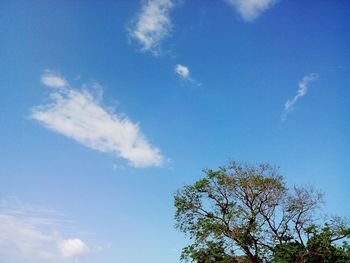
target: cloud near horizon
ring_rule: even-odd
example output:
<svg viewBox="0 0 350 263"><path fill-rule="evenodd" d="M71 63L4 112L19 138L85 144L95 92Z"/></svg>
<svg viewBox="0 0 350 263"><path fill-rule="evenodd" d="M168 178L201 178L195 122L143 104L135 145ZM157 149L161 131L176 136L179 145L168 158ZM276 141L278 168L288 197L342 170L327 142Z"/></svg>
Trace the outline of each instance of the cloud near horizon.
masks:
<svg viewBox="0 0 350 263"><path fill-rule="evenodd" d="M251 22L258 18L261 14L274 5L279 1L277 0L223 0L225 1L233 7L234 7L237 13L241 16L244 21Z"/></svg>
<svg viewBox="0 0 350 263"><path fill-rule="evenodd" d="M131 166L140 168L141 167L160 166L164 163L164 158L161 154L159 149L150 144L141 132L138 124L134 123L125 116L114 112L101 105L99 96L95 95L86 89L78 90L71 88L66 81L65 86L58 89L52 89L50 95L51 103L34 107L31 113L31 118L38 121L47 128L68 137L89 148L102 152L111 153L128 161ZM52 79L56 79L54 83L64 83L59 80L60 76L50 73ZM50 85L46 82L42 81L43 84L49 87L55 87L58 85ZM100 85L95 83L95 87L101 90L101 98L102 96L102 89Z"/></svg>
<svg viewBox="0 0 350 263"><path fill-rule="evenodd" d="M298 88L297 93L294 97L293 99L287 100L284 106L284 110L281 117L281 120L284 121L286 120L289 113L293 110L294 106L298 101L301 97L303 97L307 94L308 88L308 84L318 78L318 74L316 73L312 73L303 77L303 78L298 84Z"/></svg>
<svg viewBox="0 0 350 263"><path fill-rule="evenodd" d="M14 253L19 257L35 259L38 262L47 262L48 260L76 259L90 252L89 247L80 238L68 239L64 237L68 235L67 229L71 229L71 225L70 221L59 219L58 215L53 210L45 209L35 206L25 205L7 200L0 200L0 255L3 253ZM69 233L71 236L73 233Z"/></svg>
<svg viewBox="0 0 350 263"><path fill-rule="evenodd" d="M81 240L77 238L73 239L70 239L62 240L58 243L58 247L60 251L62 256L65 258L69 258L76 257L80 255L85 254L89 251L89 249L85 243Z"/></svg>
<svg viewBox="0 0 350 263"><path fill-rule="evenodd" d="M144 4L141 11L136 18L135 21L129 29L128 29L130 36L138 41L142 47L141 50L144 51L149 51L155 55L159 55L161 52L161 42L168 36L169 36L172 29L172 23L170 17L170 11L174 8L175 4L175 0L147 0Z"/></svg>

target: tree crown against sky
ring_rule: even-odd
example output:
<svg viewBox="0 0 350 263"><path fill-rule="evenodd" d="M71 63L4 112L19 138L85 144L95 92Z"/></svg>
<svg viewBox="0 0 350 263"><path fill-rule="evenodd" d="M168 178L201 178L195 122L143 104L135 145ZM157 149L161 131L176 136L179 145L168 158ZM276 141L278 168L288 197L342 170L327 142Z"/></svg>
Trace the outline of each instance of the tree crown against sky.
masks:
<svg viewBox="0 0 350 263"><path fill-rule="evenodd" d="M323 194L309 186L303 187L295 186L290 189L286 187L285 183L277 168L267 164L255 165L232 162L230 164L215 170L208 169L204 171L206 176L191 185L185 186L176 193L175 200L177 227L180 231L185 232L193 240L192 244L183 249L182 259L192 260L196 262L230 262L243 254L243 258L249 262L299 262L332 262L321 260L338 257L350 258L350 254L346 254L347 247L340 248L333 242L349 237L350 233L347 223L339 218L332 219L323 226L319 225L322 217L319 209L323 201Z"/></svg>

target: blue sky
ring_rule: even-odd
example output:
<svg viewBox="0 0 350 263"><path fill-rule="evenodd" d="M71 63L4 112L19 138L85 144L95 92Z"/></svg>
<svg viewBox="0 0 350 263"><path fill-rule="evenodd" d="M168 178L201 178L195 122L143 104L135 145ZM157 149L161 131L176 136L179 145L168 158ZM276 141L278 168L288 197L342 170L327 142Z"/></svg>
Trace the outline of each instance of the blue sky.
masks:
<svg viewBox="0 0 350 263"><path fill-rule="evenodd" d="M174 229L173 195L177 189L200 178L202 169L219 167L232 159L254 163L267 162L279 167L288 184L311 184L325 192L325 213L344 215L350 214L349 200L350 92L350 35L349 2L345 0L328 1L254 0L183 1L168 0L118 1L5 1L0 2L0 85L1 89L0 134L0 256L6 263L77 262L126 262L179 262L179 253L187 240Z"/></svg>

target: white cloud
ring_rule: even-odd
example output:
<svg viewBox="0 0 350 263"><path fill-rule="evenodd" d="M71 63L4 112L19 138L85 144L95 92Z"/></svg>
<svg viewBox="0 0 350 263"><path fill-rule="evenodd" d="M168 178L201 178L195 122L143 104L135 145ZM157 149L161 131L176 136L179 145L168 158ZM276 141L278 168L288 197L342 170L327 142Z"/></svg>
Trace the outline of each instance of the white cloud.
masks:
<svg viewBox="0 0 350 263"><path fill-rule="evenodd" d="M95 150L112 153L129 161L132 166L137 167L162 166L164 158L161 154L159 149L150 144L141 132L138 124L134 123L126 117L122 116L111 111L102 106L99 100L100 98L87 90L77 90L67 87L60 89L53 89L50 95L52 102L48 104L35 107L32 111L31 117L43 124L47 128L71 138L88 147Z"/></svg>
<svg viewBox="0 0 350 263"><path fill-rule="evenodd" d="M287 115L292 111L294 106L300 98L306 95L308 90L308 84L314 80L318 78L318 74L314 73L307 75L299 82L298 87L297 93L294 97L293 99L287 100L287 101L284 106L284 110L282 114L282 119L283 121L287 119Z"/></svg>
<svg viewBox="0 0 350 263"><path fill-rule="evenodd" d="M160 44L163 39L169 35L172 28L172 25L169 14L175 5L174 0L147 0L143 6L141 11L137 17L135 22L129 30L131 37L136 39L142 46L142 51L149 51L156 55L160 54Z"/></svg>
<svg viewBox="0 0 350 263"><path fill-rule="evenodd" d="M239 15L246 21L251 21L255 20L258 16L269 8L273 6L279 0L224 0L228 3L234 7Z"/></svg>
<svg viewBox="0 0 350 263"><path fill-rule="evenodd" d="M175 73L183 80L184 80L188 83L192 85L199 86L202 84L198 82L198 81L191 77L189 68L187 66L179 64L177 64L174 69Z"/></svg>
<svg viewBox="0 0 350 263"><path fill-rule="evenodd" d="M2 254L10 253L19 257L35 259L37 261L46 261L51 259L75 258L89 252L89 249L83 241L77 238L70 240L63 237L71 226L70 221L59 219L58 215L51 210L43 209L38 207L25 205L7 200L0 200L0 257L5 257Z"/></svg>
<svg viewBox="0 0 350 263"><path fill-rule="evenodd" d="M86 254L89 250L85 243L82 240L78 239L66 239L68 240L63 240L59 242L58 246L61 253L63 257L68 258L77 257L81 255Z"/></svg>
<svg viewBox="0 0 350 263"><path fill-rule="evenodd" d="M61 88L66 86L67 84L66 80L59 76L60 75L54 74L54 73L50 71L46 71L43 75L42 74L41 81L44 85L55 88Z"/></svg>
<svg viewBox="0 0 350 263"><path fill-rule="evenodd" d="M187 66L181 65L182 64L177 64L175 67L175 72L181 77L185 79L188 79L190 76L190 72Z"/></svg>

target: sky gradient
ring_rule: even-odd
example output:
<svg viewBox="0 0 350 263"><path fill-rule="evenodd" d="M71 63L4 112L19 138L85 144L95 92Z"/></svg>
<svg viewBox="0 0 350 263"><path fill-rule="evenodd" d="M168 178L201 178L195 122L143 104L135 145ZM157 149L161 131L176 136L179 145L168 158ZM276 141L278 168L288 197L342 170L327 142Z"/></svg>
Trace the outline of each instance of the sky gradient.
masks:
<svg viewBox="0 0 350 263"><path fill-rule="evenodd" d="M260 163L265 162L278 166L288 185L311 184L325 193L324 212L346 216L350 213L349 199L350 99L350 2L345 0L327 1L275 0L228 0L60 1L4 1L0 2L0 85L2 93L0 97L0 257L5 263L78 262L90 263L135 262L178 263L181 249L188 241L174 229L173 195L177 189L200 178L203 168L216 168L232 160Z"/></svg>

